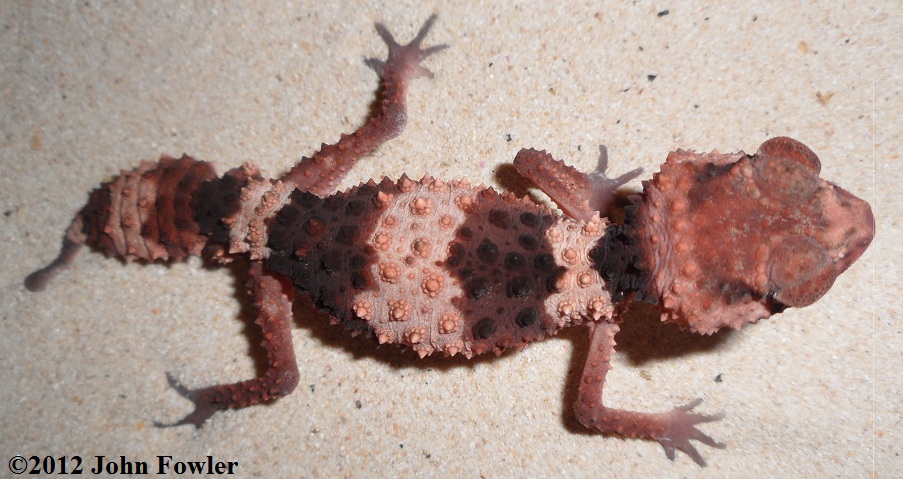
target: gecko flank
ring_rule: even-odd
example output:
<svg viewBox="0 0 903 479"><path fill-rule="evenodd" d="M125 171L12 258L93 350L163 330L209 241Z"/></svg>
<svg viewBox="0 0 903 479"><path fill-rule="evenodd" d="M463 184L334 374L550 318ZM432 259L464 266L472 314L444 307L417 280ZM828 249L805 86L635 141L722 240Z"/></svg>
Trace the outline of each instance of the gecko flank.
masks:
<svg viewBox="0 0 903 479"><path fill-rule="evenodd" d="M249 286L267 354L267 368L262 376L237 383L189 390L170 376L170 385L196 405L192 413L175 424L201 425L218 410L244 407L290 394L300 380L290 333L293 294L305 294L352 334L406 346L420 355L467 356L522 348L574 325L586 328L591 343L574 408L578 420L590 429L659 441L671 459L679 449L703 466L705 462L690 440L716 447L724 447L696 427L721 418L692 413L699 400L664 413L643 413L605 407L601 396L621 317L633 300L658 304L662 320L705 335L724 327L739 328L792 307L803 307L818 300L871 243L876 225L868 204L820 177L820 159L802 143L783 137L768 139L754 154L674 151L625 211L625 220L618 224L608 221L614 190L642 172L638 169L616 179L603 176L607 163L604 147L596 172L582 173L539 150L522 150L513 161L517 170L551 197L563 214L514 195L456 180L432 178L371 181L341 193L334 190L350 169L376 147L402 133L406 122L406 92L409 81L433 74L420 63L446 46L421 47L436 17L432 16L408 45L399 45L382 24L375 27L390 49L386 60L368 60L382 80L373 116L358 130L302 160L279 179L264 179L254 165L246 164L218 176L211 164L185 156L143 163L95 189L66 232L59 258L24 280L29 291L40 291L73 260L81 245L88 244L125 261L163 262L203 254L224 263L243 255L250 260Z"/></svg>

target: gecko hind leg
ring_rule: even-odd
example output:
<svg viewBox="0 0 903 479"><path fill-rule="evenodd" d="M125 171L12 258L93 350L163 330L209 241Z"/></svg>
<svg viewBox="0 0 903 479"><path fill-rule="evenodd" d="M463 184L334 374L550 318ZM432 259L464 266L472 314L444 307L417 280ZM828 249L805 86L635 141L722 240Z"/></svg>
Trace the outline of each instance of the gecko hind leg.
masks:
<svg viewBox="0 0 903 479"><path fill-rule="evenodd" d="M263 376L231 384L223 384L197 389L188 389L167 372L167 379L171 387L181 395L194 403L195 409L182 419L172 424L154 423L155 427L168 427L191 424L198 428L217 411L246 407L290 394L298 384L299 374L291 337L291 328L293 288L290 282L267 272L261 262L253 261L250 267L249 291L254 299L254 306L257 313L256 323L261 327L263 340L261 344L267 351L267 369Z"/></svg>
<svg viewBox="0 0 903 479"><path fill-rule="evenodd" d="M575 414L579 422L588 428L592 428L604 432L613 432L623 436L657 440L662 445L669 459L675 460L675 450L680 450L686 453L700 466L705 466L706 462L689 440L694 440L715 448L726 448L725 444L716 441L695 427L699 424L716 421L724 418L723 414L703 415L689 412L701 403L701 399L697 399L684 406L678 407L667 413L644 413L605 407L602 398L602 392L607 372L611 369L610 361L615 345L614 337L619 329L618 324L606 323L588 323L591 339L591 343L578 391L578 398L575 405Z"/></svg>
<svg viewBox="0 0 903 479"><path fill-rule="evenodd" d="M377 109L367 122L350 135L342 135L337 143L330 145L323 144L320 150L309 158L305 157L280 179L289 189L297 189L315 194L322 197L334 192L339 183L356 163L383 143L401 134L407 124L406 97L409 80L421 77L433 77L432 73L419 63L449 46L443 45L421 48L422 43L437 18L434 13L424 24L413 40L405 45L399 44L383 24L376 23L377 31L389 49L387 60L369 59L365 62L379 74L381 87L377 95Z"/></svg>
<svg viewBox="0 0 903 479"><path fill-rule="evenodd" d="M568 216L580 220L587 221L597 212L602 216L609 216L616 199L614 193L616 189L642 174L643 168L637 168L615 178L608 178L605 173L608 166L607 148L603 145L599 145L600 154L596 169L589 173L583 173L573 167L553 158L548 152L531 149L522 149L516 156L514 164L519 173L530 180L553 200Z"/></svg>

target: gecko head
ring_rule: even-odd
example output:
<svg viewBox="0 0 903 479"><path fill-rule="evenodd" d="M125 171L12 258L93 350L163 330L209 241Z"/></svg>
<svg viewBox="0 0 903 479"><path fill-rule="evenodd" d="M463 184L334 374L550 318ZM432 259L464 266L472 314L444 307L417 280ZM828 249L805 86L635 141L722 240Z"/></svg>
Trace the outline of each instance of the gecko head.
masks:
<svg viewBox="0 0 903 479"><path fill-rule="evenodd" d="M837 186L819 178L820 162L817 156L802 143L780 136L764 142L755 154L702 154L678 150L672 153L651 181L644 182L644 200L633 220L632 236L643 253L640 267L649 273L645 294L659 299L663 321L674 322L684 328L708 335L726 325L736 329L791 307L809 306L828 291L836 278L863 254L874 236L875 222L869 204Z"/></svg>

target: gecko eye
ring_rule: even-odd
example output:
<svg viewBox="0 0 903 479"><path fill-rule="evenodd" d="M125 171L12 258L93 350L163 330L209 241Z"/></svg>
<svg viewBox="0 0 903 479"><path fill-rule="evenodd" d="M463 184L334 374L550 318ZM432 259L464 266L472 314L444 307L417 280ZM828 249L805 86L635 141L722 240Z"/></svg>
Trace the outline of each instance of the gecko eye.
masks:
<svg viewBox="0 0 903 479"><path fill-rule="evenodd" d="M759 148L757 153L753 158L753 163L756 183L762 193L779 202L803 202L812 197L818 186L818 176L820 172L820 161L815 153L798 141L784 137L777 137L764 142Z"/></svg>
<svg viewBox="0 0 903 479"><path fill-rule="evenodd" d="M820 172L820 161L816 154L803 144L793 139L785 137L775 137L764 142L759 148L757 154L763 156L779 157L798 164L809 171L817 177Z"/></svg>
<svg viewBox="0 0 903 479"><path fill-rule="evenodd" d="M807 237L793 237L784 241L774 249L768 261L769 283L769 290L774 292L774 298L788 306L800 307L808 305L814 302L828 291L836 278L838 273L826 249L814 240Z"/></svg>

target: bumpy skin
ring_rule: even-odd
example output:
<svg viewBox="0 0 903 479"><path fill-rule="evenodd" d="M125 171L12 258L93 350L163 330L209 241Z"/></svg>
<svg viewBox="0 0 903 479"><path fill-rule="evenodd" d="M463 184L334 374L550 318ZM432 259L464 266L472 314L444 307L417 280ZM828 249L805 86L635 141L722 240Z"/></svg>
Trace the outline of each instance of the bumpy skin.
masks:
<svg viewBox="0 0 903 479"><path fill-rule="evenodd" d="M724 326L738 328L790 307L812 304L865 251L874 234L874 220L868 204L818 177L820 160L795 139L775 138L763 143L756 155L674 152L626 212L624 224L612 224L601 216L608 213L614 189L640 173L638 169L616 179L606 179L604 147L597 170L586 175L538 150L521 150L514 165L559 204L566 217L512 195L458 181L444 181L432 178L371 181L344 192L331 194L346 172L368 152L402 132L406 120L405 99L408 80L431 75L419 62L445 47L421 48L435 15L408 45L399 45L382 25L376 28L390 49L387 61L369 60L383 81L376 114L354 133L306 158L280 179L267 180L249 163L217 177L210 164L185 156L142 165L97 188L67 231L58 259L25 279L26 288L37 292L70 263L84 242L123 260L166 261L204 253L225 262L245 253L251 259L250 289L269 364L261 378L191 390L169 377L172 387L195 403L195 410L176 424L201 425L218 410L245 407L292 393L299 380L290 331L293 289L309 295L354 335L373 336L378 342L403 344L420 354L471 355L523 347L570 326L587 324L591 343L575 405L577 420L591 429L660 441L671 459L679 448L701 465L706 464L690 440L723 448L695 426L721 418L690 413L700 400L666 413L642 413L605 407L601 398L621 315L633 299L659 303L664 320L706 335Z"/></svg>
<svg viewBox="0 0 903 479"><path fill-rule="evenodd" d="M526 345L586 319L611 319L613 312L609 292L588 258L591 249L603 235L605 223L597 217L587 223L556 216L535 204L457 181L445 182L427 177L418 182L409 180L372 182L324 199L297 190L270 226L268 266L274 271L292 278L297 287L309 293L351 330L372 333L380 343L405 343L423 356L438 350L450 356L460 352L466 356Z"/></svg>

